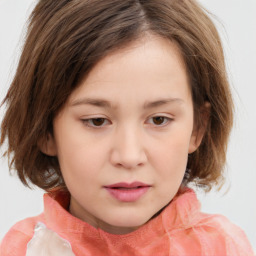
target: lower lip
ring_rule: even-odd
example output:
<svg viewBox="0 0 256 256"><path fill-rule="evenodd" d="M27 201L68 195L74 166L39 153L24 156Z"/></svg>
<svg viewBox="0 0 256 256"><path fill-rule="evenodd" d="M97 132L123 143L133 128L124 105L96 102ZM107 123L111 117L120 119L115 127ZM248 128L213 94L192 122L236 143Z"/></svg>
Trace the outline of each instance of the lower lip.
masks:
<svg viewBox="0 0 256 256"><path fill-rule="evenodd" d="M111 195L112 196L118 200L124 202L132 202L136 201L146 193L150 187L142 187L131 189L117 189L105 187L106 189Z"/></svg>

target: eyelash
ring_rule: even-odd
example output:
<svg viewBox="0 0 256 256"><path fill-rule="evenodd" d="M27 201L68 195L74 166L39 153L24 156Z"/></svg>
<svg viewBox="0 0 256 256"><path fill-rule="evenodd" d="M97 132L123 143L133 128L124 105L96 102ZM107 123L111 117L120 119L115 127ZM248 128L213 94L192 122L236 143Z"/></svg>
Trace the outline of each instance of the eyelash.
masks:
<svg viewBox="0 0 256 256"><path fill-rule="evenodd" d="M154 116L148 119L151 120L149 119L159 118L164 119L164 122L159 125L157 125L153 123L152 124L158 127L162 127L168 125L173 119L169 117L158 115L160 116Z"/></svg>
<svg viewBox="0 0 256 256"><path fill-rule="evenodd" d="M103 127L106 126L105 122L112 123L105 118L101 117L95 117L97 118L82 119L82 121L87 127L94 128L98 129ZM159 115L160 116L154 116L149 118L148 120L150 120L154 118L163 118L164 120L164 122L158 125L151 122L151 124L156 126L157 127L163 127L167 125L172 121L173 121L173 118L168 117ZM93 124L94 121L98 121L96 120L101 121L99 120L103 121L103 124L99 125L97 125Z"/></svg>
<svg viewBox="0 0 256 256"><path fill-rule="evenodd" d="M98 117L94 118L84 119L82 119L82 121L87 127L94 128L100 128L106 125L102 125L98 126L93 124L93 121L99 120L103 120L105 122L103 122L104 124L107 120L106 118ZM108 122L110 123L109 120Z"/></svg>

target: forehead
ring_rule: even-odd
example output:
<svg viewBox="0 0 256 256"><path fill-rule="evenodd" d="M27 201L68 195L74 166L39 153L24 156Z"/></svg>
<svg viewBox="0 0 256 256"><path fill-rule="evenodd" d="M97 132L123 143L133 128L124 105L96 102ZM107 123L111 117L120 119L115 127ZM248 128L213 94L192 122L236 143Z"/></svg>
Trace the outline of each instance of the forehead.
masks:
<svg viewBox="0 0 256 256"><path fill-rule="evenodd" d="M123 100L127 100L130 97L135 97L139 95L143 98L150 100L157 98L163 98L163 96L174 98L185 97L190 96L190 89L187 76L186 69L182 56L177 45L169 40L155 36L149 35L132 43L126 47L116 51L108 55L99 62L85 78L78 87L71 95L70 100L72 102L83 96L107 98L111 97L117 100L123 95Z"/></svg>

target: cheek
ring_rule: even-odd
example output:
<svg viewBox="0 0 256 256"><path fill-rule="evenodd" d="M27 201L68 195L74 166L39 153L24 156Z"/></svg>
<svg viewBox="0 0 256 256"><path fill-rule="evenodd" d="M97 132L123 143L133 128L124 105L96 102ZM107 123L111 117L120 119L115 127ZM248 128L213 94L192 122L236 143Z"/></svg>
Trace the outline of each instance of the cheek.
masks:
<svg viewBox="0 0 256 256"><path fill-rule="evenodd" d="M98 170L101 169L103 164L106 157L103 151L103 147L100 147L96 144L90 138L80 131L76 130L74 131L72 126L67 125L65 126L60 126L66 129L60 129L56 130L56 138L57 154L62 174L67 185L70 183L87 183L93 180L98 174Z"/></svg>
<svg viewBox="0 0 256 256"><path fill-rule="evenodd" d="M97 144L94 143L95 141L93 137L86 133L84 127L78 122L69 117L64 114L54 122L54 132L56 143L57 150L57 154L60 164L64 166L73 165L81 166L83 164L91 161L91 162L95 161L96 163L95 155L99 155L101 153L100 149Z"/></svg>
<svg viewBox="0 0 256 256"><path fill-rule="evenodd" d="M72 152L71 146L67 152L62 157L60 163L61 171L66 185L71 194L77 198L77 199L81 198L81 194L88 202L94 198L93 191L100 185L102 180L101 173L98 171L102 169L102 162L97 161L98 157L96 159L95 155L96 153L86 147L81 147L80 150L74 150L78 147L76 146Z"/></svg>
<svg viewBox="0 0 256 256"><path fill-rule="evenodd" d="M70 145L58 155L59 160L62 173L72 173L73 178L85 177L98 175L98 171L103 167L105 157L100 148L91 147L88 145L84 145L80 144L74 144Z"/></svg>
<svg viewBox="0 0 256 256"><path fill-rule="evenodd" d="M181 134L177 134L174 136L169 136L166 140L162 141L157 146L153 147L154 151L153 149L152 155L155 155L154 160L158 165L162 165L164 170L168 169L172 172L183 170L185 170L187 161L189 145L189 138L190 138L188 134L183 133Z"/></svg>
<svg viewBox="0 0 256 256"><path fill-rule="evenodd" d="M188 154L188 142L186 141L180 140L176 137L175 139L165 141L160 148L161 150L155 150L154 166L156 170L155 174L155 178L158 189L157 191L158 195L156 198L162 198L162 200L166 205L174 197L178 190L182 182L186 169Z"/></svg>

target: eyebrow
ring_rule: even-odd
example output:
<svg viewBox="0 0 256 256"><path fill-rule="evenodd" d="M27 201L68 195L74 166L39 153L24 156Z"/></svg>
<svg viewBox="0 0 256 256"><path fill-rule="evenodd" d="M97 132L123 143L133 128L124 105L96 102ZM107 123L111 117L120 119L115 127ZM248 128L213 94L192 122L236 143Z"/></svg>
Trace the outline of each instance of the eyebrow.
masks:
<svg viewBox="0 0 256 256"><path fill-rule="evenodd" d="M71 106L88 105L90 105L103 108L115 108L111 102L103 99L91 98L84 98L82 99L78 99L71 103ZM143 106L144 109L148 109L165 105L171 103L184 103L184 100L183 100L179 98L167 98L163 99L159 99L151 102L145 102L145 104Z"/></svg>
<svg viewBox="0 0 256 256"><path fill-rule="evenodd" d="M104 108L112 108L112 104L108 101L103 99L89 98L82 98L84 99L79 99L74 101L74 102L71 103L71 106L88 105L91 105Z"/></svg>
<svg viewBox="0 0 256 256"><path fill-rule="evenodd" d="M146 102L143 106L144 109L147 109L156 107L168 104L169 103L184 103L184 100L183 100L179 98L168 98L166 99L161 99L154 101L150 102Z"/></svg>

